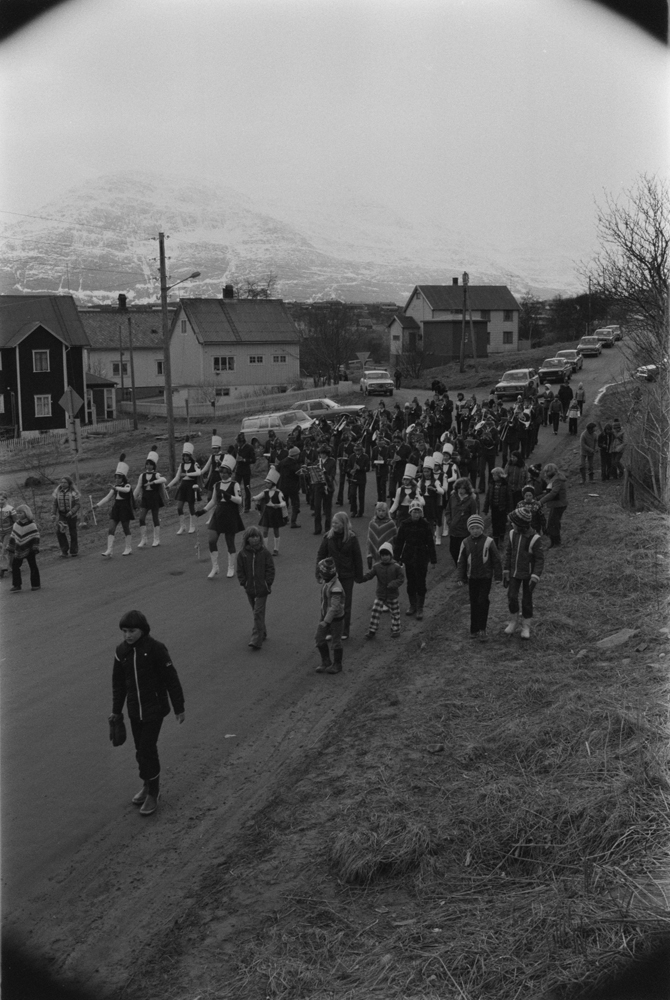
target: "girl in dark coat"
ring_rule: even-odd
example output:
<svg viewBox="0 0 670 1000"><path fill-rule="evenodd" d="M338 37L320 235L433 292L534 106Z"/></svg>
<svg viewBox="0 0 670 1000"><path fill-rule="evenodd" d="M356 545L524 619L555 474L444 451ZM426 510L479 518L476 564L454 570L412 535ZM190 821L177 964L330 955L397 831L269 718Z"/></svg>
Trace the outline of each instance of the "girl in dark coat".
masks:
<svg viewBox="0 0 670 1000"><path fill-rule="evenodd" d="M245 529L240 514L243 501L240 485L231 478L236 464L235 457L228 453L222 460L219 471L220 479L215 485L212 497L205 507L197 512L197 516L201 516L207 511L214 508L214 512L208 523L209 529L208 544L212 566L207 578L214 578L219 574L218 551L218 539L220 534L224 535L228 552L228 564L227 577L232 578L235 574L235 535Z"/></svg>
<svg viewBox="0 0 670 1000"><path fill-rule="evenodd" d="M506 474L502 468L496 467L492 470L490 482L488 486L483 509L484 514L491 513L491 535L498 549L501 549L506 527L508 515L513 508L511 492L508 487Z"/></svg>
<svg viewBox="0 0 670 1000"><path fill-rule="evenodd" d="M109 492L96 506L100 507L109 501L113 499L108 529L107 549L101 554L106 558L112 558L115 531L120 522L125 536L125 546L122 556L132 555L132 550L130 530L130 521L135 518L133 505L132 488L128 480L129 466L124 462L125 454L121 454L115 473L114 483Z"/></svg>
<svg viewBox="0 0 670 1000"><path fill-rule="evenodd" d="M457 566L462 541L468 536L467 521L469 517L478 512L478 502L471 480L463 477L456 481L454 490L450 496L446 507L445 516L449 532L449 541L450 553Z"/></svg>
<svg viewBox="0 0 670 1000"><path fill-rule="evenodd" d="M329 557L334 560L338 579L342 585L345 597L345 611L342 638L348 638L350 633L353 588L354 582L362 583L363 579L363 564L361 551L357 536L353 532L349 517L344 511L339 511L333 517L331 528L324 536L318 551L316 576L319 580L318 562Z"/></svg>
<svg viewBox="0 0 670 1000"><path fill-rule="evenodd" d="M136 758L143 787L132 799L133 804L140 806L140 814L145 817L155 812L158 804L160 765L157 748L157 742L164 718L169 714L171 701L178 723L183 724L185 717L184 696L178 676L165 645L149 637L150 627L145 615L133 609L122 617L119 626L124 634L124 641L117 647L114 661L112 682L113 704L110 722L121 720L124 704L126 704L136 751Z"/></svg>
<svg viewBox="0 0 670 1000"><path fill-rule="evenodd" d="M426 580L428 564L436 564L437 558L432 528L422 515L422 506L420 500L414 500L410 505L409 517L401 523L394 544L394 559L405 567L408 597L410 605L405 615L416 615L417 620L422 620L426 591Z"/></svg>
<svg viewBox="0 0 670 1000"><path fill-rule="evenodd" d="M260 649L267 636L265 621L266 604L275 575L275 567L271 556L264 544L263 537L258 527L252 525L244 532L241 549L237 556L237 577L246 594L253 611L253 628L249 647L255 650Z"/></svg>

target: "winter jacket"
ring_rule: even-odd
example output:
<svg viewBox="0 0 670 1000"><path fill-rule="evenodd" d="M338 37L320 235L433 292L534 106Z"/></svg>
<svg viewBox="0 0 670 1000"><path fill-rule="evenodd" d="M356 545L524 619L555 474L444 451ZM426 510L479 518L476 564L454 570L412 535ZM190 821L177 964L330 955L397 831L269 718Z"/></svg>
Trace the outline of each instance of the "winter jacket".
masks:
<svg viewBox="0 0 670 1000"><path fill-rule="evenodd" d="M382 601L392 600L398 598L399 590L405 579L404 573L401 566L395 561L385 564L380 561L374 564L371 570L365 574L363 579L366 581L377 578L376 598Z"/></svg>
<svg viewBox="0 0 670 1000"><path fill-rule="evenodd" d="M483 514L488 514L490 510L502 510L508 513L512 508L512 502L511 491L507 482L504 480L491 477L486 494L483 509Z"/></svg>
<svg viewBox="0 0 670 1000"><path fill-rule="evenodd" d="M457 575L459 580L466 583L468 579L482 579L495 577L499 581L502 577L502 560L495 544L491 537L483 534L476 539L469 535L462 543L457 564Z"/></svg>
<svg viewBox="0 0 670 1000"><path fill-rule="evenodd" d="M135 644L129 644L124 641L116 649L112 675L113 713L120 714L126 702L129 718L145 721L161 719L170 713L170 701L174 711L178 715L184 712L184 696L180 682L166 646L148 635L144 635Z"/></svg>
<svg viewBox="0 0 670 1000"><path fill-rule="evenodd" d="M80 493L75 489L70 488L64 489L57 487L52 496L53 502L52 513L61 517L70 518L75 518L78 514L80 510Z"/></svg>
<svg viewBox="0 0 670 1000"><path fill-rule="evenodd" d="M11 531L16 515L16 510L9 504L0 507L0 533L3 535Z"/></svg>
<svg viewBox="0 0 670 1000"><path fill-rule="evenodd" d="M428 522L422 517L415 521L411 517L401 523L399 530L394 543L394 559L405 564L426 563L436 564L437 558L433 532Z"/></svg>
<svg viewBox="0 0 670 1000"><path fill-rule="evenodd" d="M544 553L540 536L534 532L526 534L520 532L516 529L512 529L509 533L504 555L504 570L517 579L539 579L544 566Z"/></svg>
<svg viewBox="0 0 670 1000"><path fill-rule="evenodd" d="M31 553L37 554L39 550L40 535L38 525L32 520L27 523L14 522L8 544L8 551L10 558L23 559L27 558Z"/></svg>
<svg viewBox="0 0 670 1000"><path fill-rule="evenodd" d="M567 483L565 474L559 471L551 480L551 484L547 483L548 492L543 495L539 498L539 503L548 508L562 508L567 506Z"/></svg>
<svg viewBox="0 0 670 1000"><path fill-rule="evenodd" d="M459 498L458 493L454 491L449 498L445 511L450 536L465 538L468 534L467 525L467 521L469 517L478 512L478 498L473 494L469 494L463 501Z"/></svg>
<svg viewBox="0 0 670 1000"><path fill-rule="evenodd" d="M363 577L363 565L361 551L357 536L352 533L347 542L342 541L342 536L327 534L322 539L317 556L317 563L330 556L334 560L337 572L337 576L341 579L353 579L360 584Z"/></svg>
<svg viewBox="0 0 670 1000"><path fill-rule="evenodd" d="M597 443L596 435L587 429L583 431L580 437L580 448L582 456L590 456L594 455L596 449Z"/></svg>
<svg viewBox="0 0 670 1000"><path fill-rule="evenodd" d="M275 575L274 559L268 549L264 546L257 550L245 545L237 555L236 565L238 580L249 596L257 597L265 596L271 592L271 588Z"/></svg>
<svg viewBox="0 0 670 1000"><path fill-rule="evenodd" d="M345 612L345 604L344 591L341 583L336 575L331 580L322 582L321 593L321 621L329 625L332 621L344 618Z"/></svg>

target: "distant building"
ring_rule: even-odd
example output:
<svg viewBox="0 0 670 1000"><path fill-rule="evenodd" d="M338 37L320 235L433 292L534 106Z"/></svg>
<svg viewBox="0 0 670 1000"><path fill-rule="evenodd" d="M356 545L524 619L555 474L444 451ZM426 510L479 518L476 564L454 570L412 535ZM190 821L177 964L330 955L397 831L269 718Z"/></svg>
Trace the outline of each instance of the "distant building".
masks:
<svg viewBox="0 0 670 1000"><path fill-rule="evenodd" d="M171 373L176 395L184 395L193 401L198 395L192 391L198 389L203 403L217 397L245 396L254 391L280 391L297 382L300 376L299 330L281 299L234 299L182 298L171 326Z"/></svg>
<svg viewBox="0 0 670 1000"><path fill-rule="evenodd" d="M29 436L66 427L66 411L58 404L69 385L82 400L86 400L85 367L85 353L89 343L72 295L5 295L0 297L0 428L17 436ZM76 415L86 423L85 407Z"/></svg>
<svg viewBox="0 0 670 1000"><path fill-rule="evenodd" d="M128 319L131 323L133 347L133 359L136 395L138 399L163 395L164 389L162 315L160 306L130 307L126 314L113 307L80 308L80 316L90 342L87 354L87 371L115 382L117 402L131 400L131 376ZM172 304L167 308L170 320L174 317L176 306Z"/></svg>
<svg viewBox="0 0 670 1000"><path fill-rule="evenodd" d="M463 288L455 277L450 285L416 285L402 312L398 312L388 325L391 361L392 366L405 354L419 350L451 360L459 357L463 310ZM518 350L519 304L507 286L468 285L468 308L472 315L476 352L479 357ZM469 315L466 315L466 352L470 357L472 353L469 341Z"/></svg>

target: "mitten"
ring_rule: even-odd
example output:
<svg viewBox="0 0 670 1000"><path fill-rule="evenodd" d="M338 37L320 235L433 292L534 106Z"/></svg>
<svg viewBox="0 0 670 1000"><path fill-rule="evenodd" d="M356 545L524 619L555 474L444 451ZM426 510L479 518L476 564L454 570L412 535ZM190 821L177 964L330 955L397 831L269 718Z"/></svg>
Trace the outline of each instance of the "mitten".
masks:
<svg viewBox="0 0 670 1000"><path fill-rule="evenodd" d="M504 570L502 575L502 579L503 587L507 588L509 586L510 574L508 570Z"/></svg>
<svg viewBox="0 0 670 1000"><path fill-rule="evenodd" d="M112 714L109 718L109 737L113 746L121 746L126 742L127 734L123 714L118 715Z"/></svg>

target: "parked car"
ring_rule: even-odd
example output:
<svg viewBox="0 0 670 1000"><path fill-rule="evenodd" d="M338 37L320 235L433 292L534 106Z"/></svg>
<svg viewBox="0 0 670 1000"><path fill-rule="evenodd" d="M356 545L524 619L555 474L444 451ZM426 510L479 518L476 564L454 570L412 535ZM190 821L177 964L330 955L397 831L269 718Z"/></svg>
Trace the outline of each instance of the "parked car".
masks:
<svg viewBox="0 0 670 1000"><path fill-rule="evenodd" d="M640 366L632 373L632 377L641 381L645 381L652 382L657 380L659 371L658 366L653 364L649 365Z"/></svg>
<svg viewBox="0 0 670 1000"><path fill-rule="evenodd" d="M577 349L583 357L590 356L599 356L602 352L602 348L600 339L597 336L583 336L577 347Z"/></svg>
<svg viewBox="0 0 670 1000"><path fill-rule="evenodd" d="M593 336L597 338L604 347L610 347L614 346L615 339L613 330L608 327L606 328L600 328L596 330Z"/></svg>
<svg viewBox="0 0 670 1000"><path fill-rule="evenodd" d="M580 352L576 349L566 349L556 352L555 358L563 358L570 362L573 372L576 372L583 367L583 358Z"/></svg>
<svg viewBox="0 0 670 1000"><path fill-rule="evenodd" d="M367 395L374 395L376 394L393 396L395 385L394 381L386 370L370 370L365 372L363 376L360 380L360 391Z"/></svg>
<svg viewBox="0 0 670 1000"><path fill-rule="evenodd" d="M529 368L506 371L499 381L490 393L495 396L495 400L514 399L529 392L537 391L540 381L535 369Z"/></svg>
<svg viewBox="0 0 670 1000"><path fill-rule="evenodd" d="M546 359L540 367L538 373L540 384L569 382L572 375L572 363L565 358L555 357L554 358Z"/></svg>
<svg viewBox="0 0 670 1000"><path fill-rule="evenodd" d="M295 403L289 408L292 410L301 410L308 414L308 416L315 418L327 417L328 418L340 416L347 414L359 414L367 409L364 404L341 406L334 401L328 398L319 398L317 399L303 400Z"/></svg>
<svg viewBox="0 0 670 1000"><path fill-rule="evenodd" d="M272 429L281 434L288 435L299 426L304 431L308 430L316 421L307 415L303 410L297 409L249 416L243 418L240 430L246 434L258 432L262 434Z"/></svg>
<svg viewBox="0 0 670 1000"><path fill-rule="evenodd" d="M613 332L615 341L619 341L622 340L622 333L621 329L619 325L609 325L604 328Z"/></svg>

